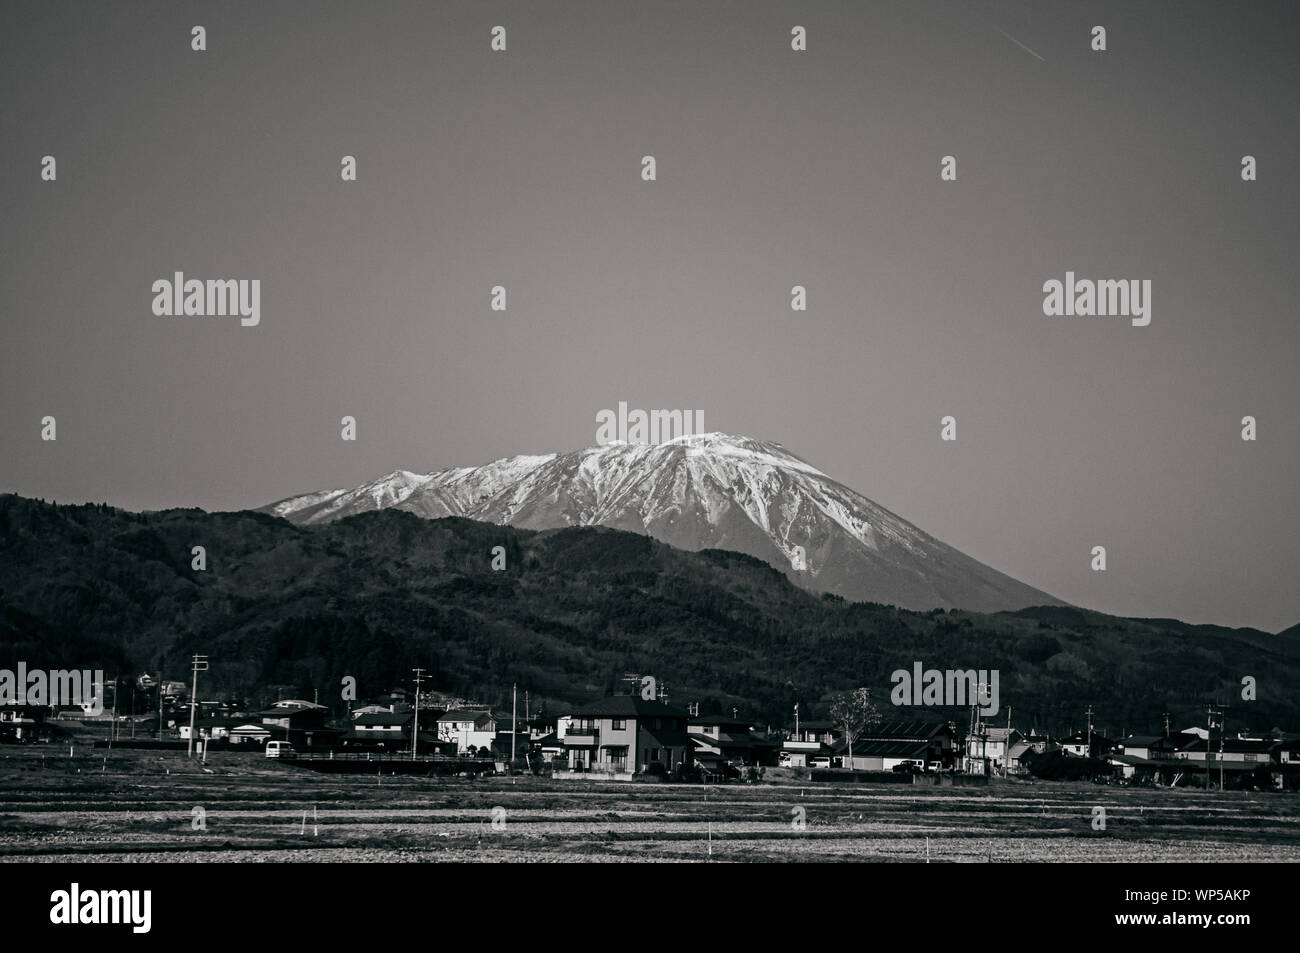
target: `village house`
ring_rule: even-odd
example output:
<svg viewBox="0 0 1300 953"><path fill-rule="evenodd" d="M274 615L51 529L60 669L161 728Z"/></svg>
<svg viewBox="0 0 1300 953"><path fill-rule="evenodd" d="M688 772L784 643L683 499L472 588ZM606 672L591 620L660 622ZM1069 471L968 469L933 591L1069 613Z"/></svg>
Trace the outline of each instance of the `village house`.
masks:
<svg viewBox="0 0 1300 953"><path fill-rule="evenodd" d="M862 733L853 741L851 762L848 745L842 738L832 746L837 766L862 771L892 771L896 768L907 766L930 771L949 769L954 766L956 746L956 732L951 724L934 721L899 719L886 721Z"/></svg>
<svg viewBox="0 0 1300 953"><path fill-rule="evenodd" d="M232 730L245 723L246 719L233 718L214 715L208 715L195 720L195 738L206 740L220 740L229 739ZM187 720L178 726L178 734L181 740L190 740L190 726Z"/></svg>
<svg viewBox="0 0 1300 953"><path fill-rule="evenodd" d="M686 729L693 746L693 760L712 768L725 765L738 766L775 766L781 745L755 732L754 727L749 721L719 715L715 716L693 716L688 719Z"/></svg>
<svg viewBox="0 0 1300 953"><path fill-rule="evenodd" d="M786 767L830 766L833 753L830 747L835 739L835 728L830 721L806 720L797 723L795 729L790 732L782 744L779 756L779 765Z"/></svg>
<svg viewBox="0 0 1300 953"><path fill-rule="evenodd" d="M1274 756L1277 763L1281 765L1292 766L1300 766L1300 738L1293 738L1277 742L1274 751Z"/></svg>
<svg viewBox="0 0 1300 953"><path fill-rule="evenodd" d="M1009 775L1027 774L1026 756L1032 756L1037 754L1032 742L1024 737L1012 742L1008 749L1006 764L1006 770Z"/></svg>
<svg viewBox="0 0 1300 953"><path fill-rule="evenodd" d="M1089 733L1085 731L1080 731L1058 742L1060 750L1073 757L1086 757L1099 758L1103 756L1114 748L1114 742L1095 731Z"/></svg>
<svg viewBox="0 0 1300 953"><path fill-rule="evenodd" d="M528 733L527 742L529 747L540 756L543 763L549 763L564 754L565 749L559 734L561 719L547 715L539 715L527 720ZM567 728L567 719L563 722Z"/></svg>
<svg viewBox="0 0 1300 953"><path fill-rule="evenodd" d="M1172 756L1177 760L1205 763L1207 759L1207 754L1217 749L1217 743L1210 741L1207 729L1194 727L1170 736L1174 745Z"/></svg>
<svg viewBox="0 0 1300 953"><path fill-rule="evenodd" d="M671 772L681 765L692 763L692 745L686 731L688 713L683 709L635 696L627 695L604 698L575 710L570 714L563 740L569 772L598 772L629 778L637 772Z"/></svg>
<svg viewBox="0 0 1300 953"><path fill-rule="evenodd" d="M554 716L539 714L527 720L526 724L530 741L535 742L556 734L558 719Z"/></svg>
<svg viewBox="0 0 1300 953"><path fill-rule="evenodd" d="M462 708L449 710L437 718L437 736L442 741L456 742L458 754L490 750L497 737L497 722L490 711L481 709Z"/></svg>
<svg viewBox="0 0 1300 953"><path fill-rule="evenodd" d="M55 728L46 722L46 708L42 706L7 704L0 706L0 743L27 743L49 740L55 734Z"/></svg>
<svg viewBox="0 0 1300 953"><path fill-rule="evenodd" d="M229 732L228 737L231 744L253 743L262 744L271 739L271 730L263 725L245 721L232 727Z"/></svg>
<svg viewBox="0 0 1300 953"><path fill-rule="evenodd" d="M1173 736L1165 735L1132 735L1117 741L1115 750L1117 754L1133 758L1149 760L1168 760L1172 758L1178 745Z"/></svg>
<svg viewBox="0 0 1300 953"><path fill-rule="evenodd" d="M322 706L306 703L306 707L297 707L282 703L278 703L273 707L253 714L269 732L271 740L287 741L296 747L308 747L334 739L338 734L337 730L325 728L325 720L329 711Z"/></svg>
<svg viewBox="0 0 1300 953"><path fill-rule="evenodd" d="M386 752L410 752L412 745L411 733L416 721L414 712L396 713L381 709L380 711L355 714L349 730L338 739L344 749ZM421 709L416 749L418 754L434 753L455 756L458 748L454 741L445 741L439 738L437 731L440 712Z"/></svg>
<svg viewBox="0 0 1300 953"><path fill-rule="evenodd" d="M975 733L967 737L963 766L964 772L973 774L1004 773L1008 770L1008 754L1013 745L1023 740L1022 734L1014 728L982 726Z"/></svg>

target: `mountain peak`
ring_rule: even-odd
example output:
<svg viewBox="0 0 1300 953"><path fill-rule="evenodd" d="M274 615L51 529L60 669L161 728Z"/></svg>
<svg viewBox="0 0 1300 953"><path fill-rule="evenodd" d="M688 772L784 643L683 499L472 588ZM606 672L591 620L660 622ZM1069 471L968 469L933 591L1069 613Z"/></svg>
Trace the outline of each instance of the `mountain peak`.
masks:
<svg viewBox="0 0 1300 953"><path fill-rule="evenodd" d="M653 444L613 442L572 452L509 457L478 467L449 469L422 475L401 469L361 487L291 497L262 509L303 525L326 523L356 513L395 507L429 518L459 516L529 529L598 525L644 533L683 550L724 549L743 552L766 561L806 588L915 609L948 608L995 611L1061 603L1052 597L975 561L836 481L776 442L712 431Z"/></svg>

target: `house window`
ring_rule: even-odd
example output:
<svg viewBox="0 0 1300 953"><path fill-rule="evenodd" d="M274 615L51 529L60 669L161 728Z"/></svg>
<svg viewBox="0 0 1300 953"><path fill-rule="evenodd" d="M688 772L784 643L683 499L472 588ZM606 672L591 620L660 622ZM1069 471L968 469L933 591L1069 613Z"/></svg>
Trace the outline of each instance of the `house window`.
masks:
<svg viewBox="0 0 1300 953"><path fill-rule="evenodd" d="M612 730L620 731L626 729L626 720L617 718L612 720Z"/></svg>

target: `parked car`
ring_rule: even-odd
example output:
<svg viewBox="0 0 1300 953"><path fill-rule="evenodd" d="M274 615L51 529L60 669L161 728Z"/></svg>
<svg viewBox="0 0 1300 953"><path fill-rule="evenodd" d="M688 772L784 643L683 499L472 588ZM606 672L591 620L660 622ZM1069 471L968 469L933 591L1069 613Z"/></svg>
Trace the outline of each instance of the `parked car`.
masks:
<svg viewBox="0 0 1300 953"><path fill-rule="evenodd" d="M265 757L270 758L280 757L294 754L296 751L290 743L285 741L268 741L265 750Z"/></svg>

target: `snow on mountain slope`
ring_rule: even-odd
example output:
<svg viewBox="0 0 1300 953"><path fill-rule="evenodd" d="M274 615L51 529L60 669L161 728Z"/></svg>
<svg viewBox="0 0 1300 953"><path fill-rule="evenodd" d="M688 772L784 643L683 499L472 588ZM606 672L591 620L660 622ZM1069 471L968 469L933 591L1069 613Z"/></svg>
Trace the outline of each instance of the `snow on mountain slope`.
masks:
<svg viewBox="0 0 1300 953"><path fill-rule="evenodd" d="M317 524L372 510L395 507L429 518L457 516L533 529L592 524L645 533L683 550L718 548L745 552L768 562L808 589L916 609L955 608L992 612L1062 602L972 559L827 476L777 443L711 432L654 445L617 443L560 454L516 456L480 466L420 474L399 470L359 487L294 496L261 509L299 524ZM805 569L796 569L800 547Z"/></svg>

